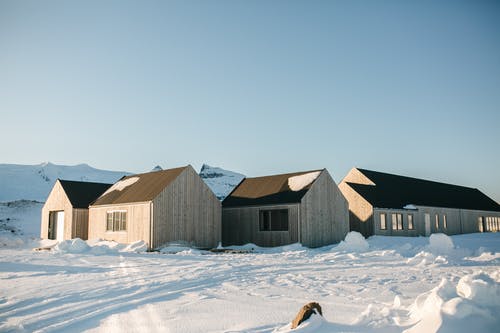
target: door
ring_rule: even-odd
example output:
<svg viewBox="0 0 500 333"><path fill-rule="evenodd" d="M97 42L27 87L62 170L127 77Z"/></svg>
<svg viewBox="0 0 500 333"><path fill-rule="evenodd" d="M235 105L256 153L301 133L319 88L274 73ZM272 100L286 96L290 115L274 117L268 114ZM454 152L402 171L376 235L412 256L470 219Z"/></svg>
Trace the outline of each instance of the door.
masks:
<svg viewBox="0 0 500 333"><path fill-rule="evenodd" d="M57 212L51 211L49 213L48 233L48 239L55 240L56 238L56 222Z"/></svg>
<svg viewBox="0 0 500 333"><path fill-rule="evenodd" d="M430 214L426 213L425 214L425 236L429 236L431 232L431 225L430 218Z"/></svg>
<svg viewBox="0 0 500 333"><path fill-rule="evenodd" d="M56 237L57 241L63 241L64 239L64 211L58 211L56 217Z"/></svg>

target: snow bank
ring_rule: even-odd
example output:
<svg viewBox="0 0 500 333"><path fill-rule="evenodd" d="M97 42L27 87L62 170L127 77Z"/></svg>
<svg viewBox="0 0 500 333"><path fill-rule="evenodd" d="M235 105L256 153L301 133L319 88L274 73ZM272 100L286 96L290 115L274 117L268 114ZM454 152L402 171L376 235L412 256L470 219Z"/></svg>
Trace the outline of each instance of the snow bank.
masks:
<svg viewBox="0 0 500 333"><path fill-rule="evenodd" d="M369 250L369 244L363 236L363 235L355 231L351 231L346 235L345 240L340 242L337 247L333 249L343 251L362 252Z"/></svg>
<svg viewBox="0 0 500 333"><path fill-rule="evenodd" d="M440 254L451 254L455 248L453 241L450 237L446 235L441 233L436 233L438 234L431 234L429 238L429 244L428 248L431 253L439 255Z"/></svg>
<svg viewBox="0 0 500 333"><path fill-rule="evenodd" d="M291 177L288 180L288 184L289 188L293 191L299 191L303 189L309 185L320 175L321 171L314 171L316 172L312 172L297 176Z"/></svg>
<svg viewBox="0 0 500 333"><path fill-rule="evenodd" d="M75 239L68 240L60 242L52 249L55 251L61 253L80 253L87 252L90 250L90 246L84 241L79 238L75 238Z"/></svg>
<svg viewBox="0 0 500 333"><path fill-rule="evenodd" d="M410 328L404 331L408 333L419 332L452 332L461 331L490 332L496 331L500 324L500 320L497 315L500 310L500 284L498 271L492 275L482 272L463 276L455 286L444 278L438 287L417 297L414 303L409 308L410 321L416 323Z"/></svg>
<svg viewBox="0 0 500 333"><path fill-rule="evenodd" d="M59 242L53 246L53 250L58 253L67 253L82 254L87 253L95 255L102 255L123 252L138 253L147 251L147 244L143 241L139 241L129 244L121 244L113 241L95 240L84 241L78 238Z"/></svg>
<svg viewBox="0 0 500 333"><path fill-rule="evenodd" d="M295 329L291 329L291 323L284 326L280 328L274 330L273 333L296 333L294 332L303 333L330 333L337 330L333 330L333 325L329 323L320 315L312 314L310 318L302 323Z"/></svg>

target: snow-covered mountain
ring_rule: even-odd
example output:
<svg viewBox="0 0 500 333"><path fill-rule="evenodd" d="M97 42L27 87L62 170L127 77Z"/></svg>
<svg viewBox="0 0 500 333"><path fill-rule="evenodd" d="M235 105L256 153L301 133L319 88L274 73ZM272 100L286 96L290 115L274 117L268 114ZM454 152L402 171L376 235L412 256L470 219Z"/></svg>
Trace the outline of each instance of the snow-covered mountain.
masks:
<svg viewBox="0 0 500 333"><path fill-rule="evenodd" d="M219 200L223 200L241 181L245 176L241 174L223 169L218 167L212 167L204 163L200 171L200 176L216 195Z"/></svg>
<svg viewBox="0 0 500 333"><path fill-rule="evenodd" d="M124 175L129 175L129 172L119 171L112 171L96 169L86 164L82 164L71 166L57 165L49 162L36 165L0 164L0 202L7 202L19 200L33 200L44 202L47 197L49 192L58 178L69 180L110 183L114 183ZM232 190L244 177L244 175L216 167L212 167L205 164L201 167L200 176L213 191L220 200L224 199ZM157 166L151 171L157 171L162 170L161 166Z"/></svg>
<svg viewBox="0 0 500 333"><path fill-rule="evenodd" d="M86 164L82 164L71 166L58 165L50 163L44 163L37 165L0 164L0 202L5 202L19 200L28 200L45 201L57 178L68 180L96 182L111 183L115 182L123 176L131 173L96 169Z"/></svg>

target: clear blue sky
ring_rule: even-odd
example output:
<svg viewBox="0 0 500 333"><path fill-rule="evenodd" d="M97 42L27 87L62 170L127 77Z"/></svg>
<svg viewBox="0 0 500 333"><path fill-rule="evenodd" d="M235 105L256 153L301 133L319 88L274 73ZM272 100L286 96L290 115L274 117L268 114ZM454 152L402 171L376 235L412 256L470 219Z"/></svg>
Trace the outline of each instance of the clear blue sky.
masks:
<svg viewBox="0 0 500 333"><path fill-rule="evenodd" d="M158 163L165 168L191 164L198 169L204 162L252 176L326 167L337 182L354 166L476 187L500 201L500 1L92 1L0 1L0 163L36 164L46 161L62 164L86 163L99 168L137 172L149 170Z"/></svg>

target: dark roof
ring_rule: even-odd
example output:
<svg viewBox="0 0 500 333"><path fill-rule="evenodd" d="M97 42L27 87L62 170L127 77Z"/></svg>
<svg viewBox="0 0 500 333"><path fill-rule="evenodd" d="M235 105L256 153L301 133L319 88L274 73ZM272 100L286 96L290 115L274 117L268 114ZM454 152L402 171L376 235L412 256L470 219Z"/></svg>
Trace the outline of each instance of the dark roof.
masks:
<svg viewBox="0 0 500 333"><path fill-rule="evenodd" d="M113 185L110 184L90 182L74 181L64 180L58 179L64 191L72 204L73 208L88 208L90 204L109 188Z"/></svg>
<svg viewBox="0 0 500 333"><path fill-rule="evenodd" d="M379 172L358 168L359 171L372 181L376 185L368 185L346 182L352 188L375 207L382 208L402 208L409 204L424 206L492 211L500 211L500 205L477 189L455 185L408 177Z"/></svg>
<svg viewBox="0 0 500 333"><path fill-rule="evenodd" d="M92 204L93 206L125 203L144 202L153 200L160 192L177 178L188 166L178 168L133 175L127 176L122 178Z"/></svg>
<svg viewBox="0 0 500 333"><path fill-rule="evenodd" d="M249 206L254 205L268 205L275 204L298 203L307 192L314 182L312 182L300 190L294 191L288 186L288 178L303 175L314 172L321 172L322 170L309 171L276 175L251 178L245 178L240 183L225 199L222 203L223 207Z"/></svg>

